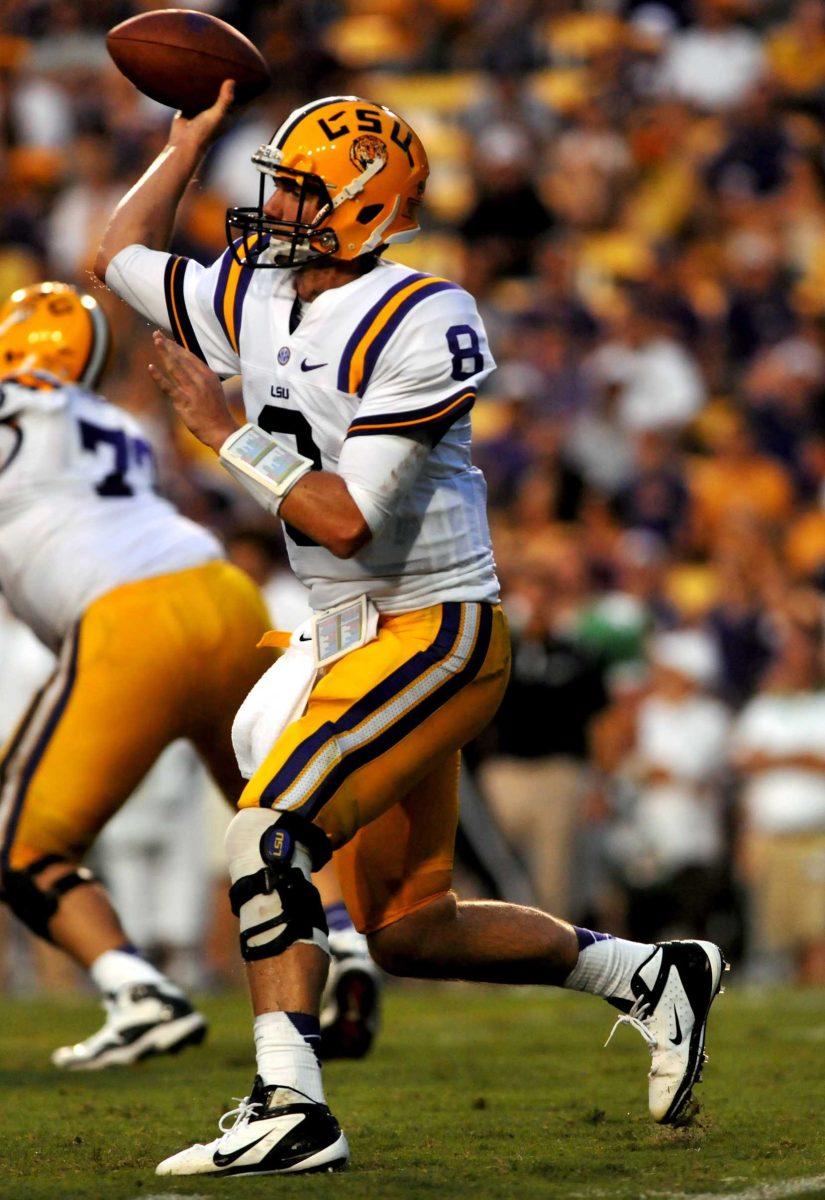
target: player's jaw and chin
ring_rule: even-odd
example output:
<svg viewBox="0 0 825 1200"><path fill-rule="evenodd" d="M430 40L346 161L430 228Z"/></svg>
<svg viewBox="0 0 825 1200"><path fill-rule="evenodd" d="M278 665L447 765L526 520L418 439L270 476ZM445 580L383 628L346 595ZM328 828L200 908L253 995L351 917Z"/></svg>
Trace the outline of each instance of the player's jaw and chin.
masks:
<svg viewBox="0 0 825 1200"><path fill-rule="evenodd" d="M334 231L317 227L331 211L331 203L321 180L314 176L305 177L300 183L288 176L276 178L273 193L265 200L266 177L262 174L258 209L227 209L226 218L227 242L236 261L253 269L290 269L294 271L299 299L307 304L327 288L345 283L368 272L377 263L378 253L370 252L348 260L337 257L338 241ZM307 187L305 179L318 180Z"/></svg>
<svg viewBox="0 0 825 1200"><path fill-rule="evenodd" d="M240 265L254 269L292 269L299 278L315 272L325 281L319 290L332 285L324 279L331 273L340 272L345 276L340 282L359 276L372 268L377 261L378 252L367 252L354 259L337 258L338 240L333 230L318 229L315 223L326 215L325 206L308 210L301 202L304 197L299 197L294 219L284 215L271 216L267 211L271 200L257 209L228 209L226 215L226 237L233 257ZM308 301L315 296L301 295L301 300ZM315 205L316 197L309 195L308 199Z"/></svg>
<svg viewBox="0 0 825 1200"><path fill-rule="evenodd" d="M310 263L332 259L338 247L338 239L332 230L323 228L323 222L331 214L333 207L329 193L320 177L306 173L288 171L282 168L277 174L260 170L259 198L257 207L231 207L226 211L225 226L227 241L234 258L241 265L256 269L298 269ZM268 179L275 186L267 199L266 194Z"/></svg>

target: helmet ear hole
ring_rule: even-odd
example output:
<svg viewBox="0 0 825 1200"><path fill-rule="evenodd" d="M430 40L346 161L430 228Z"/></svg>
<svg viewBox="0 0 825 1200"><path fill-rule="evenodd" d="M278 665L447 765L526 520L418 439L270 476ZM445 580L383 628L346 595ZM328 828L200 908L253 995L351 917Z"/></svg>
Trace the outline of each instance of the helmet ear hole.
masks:
<svg viewBox="0 0 825 1200"><path fill-rule="evenodd" d="M360 211L357 217L357 221L364 225L371 223L382 211L385 206L382 204L371 204L363 207Z"/></svg>

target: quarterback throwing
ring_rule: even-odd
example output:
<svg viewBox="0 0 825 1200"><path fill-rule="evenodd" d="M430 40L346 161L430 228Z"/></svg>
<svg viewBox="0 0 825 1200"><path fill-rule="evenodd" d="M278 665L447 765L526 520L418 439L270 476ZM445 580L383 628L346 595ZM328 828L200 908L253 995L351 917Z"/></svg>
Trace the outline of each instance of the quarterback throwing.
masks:
<svg viewBox="0 0 825 1200"><path fill-rule="evenodd" d="M334 851L348 908L380 965L398 975L567 986L605 997L643 1034L655 1057L648 1098L653 1119L669 1123L683 1111L701 1068L706 1020L724 968L719 948L699 941L644 946L584 930L537 910L507 904L459 902L451 889L460 749L487 724L501 699L509 668L509 642L487 529L483 478L470 461L470 413L478 387L494 366L474 300L454 282L410 270L383 257L388 248L415 235L428 171L425 148L401 116L365 99L335 95L295 110L252 159L259 174L259 204L227 212L228 250L208 269L165 250L178 202L204 151L228 120L234 86L227 80L215 105L191 120L175 117L167 147L115 210L95 267L111 288L170 335L156 333L153 377L189 427L284 527L293 569L311 590L315 679L299 715L283 727L245 789L225 840L233 901L252 994L257 1072L251 1091L216 1140L182 1150L159 1165L161 1175L285 1173L340 1169L348 1162L348 1142L326 1103L316 1055L319 998L327 968L327 933L313 875ZM247 423L239 429L225 406L219 376L241 374Z"/></svg>

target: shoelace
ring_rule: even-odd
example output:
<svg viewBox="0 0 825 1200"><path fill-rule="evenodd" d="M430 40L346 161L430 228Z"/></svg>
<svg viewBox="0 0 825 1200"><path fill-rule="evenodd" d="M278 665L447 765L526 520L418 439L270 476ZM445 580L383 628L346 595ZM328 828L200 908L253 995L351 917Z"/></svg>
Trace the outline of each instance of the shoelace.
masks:
<svg viewBox="0 0 825 1200"><path fill-rule="evenodd" d="M620 1015L615 1022L605 1043L605 1047L609 1044L619 1026L626 1024L637 1030L647 1043L652 1052L658 1048L657 1040L644 1023L648 1014L642 1015L647 1003L644 997L639 997L627 1014Z"/></svg>
<svg viewBox="0 0 825 1200"><path fill-rule="evenodd" d="M237 1107L223 1114L219 1120L218 1125L222 1133L231 1133L246 1119L255 1115L255 1111L261 1107L261 1102L250 1102L248 1097L232 1097L239 1103ZM233 1124L228 1127L224 1124L225 1120L235 1117Z"/></svg>

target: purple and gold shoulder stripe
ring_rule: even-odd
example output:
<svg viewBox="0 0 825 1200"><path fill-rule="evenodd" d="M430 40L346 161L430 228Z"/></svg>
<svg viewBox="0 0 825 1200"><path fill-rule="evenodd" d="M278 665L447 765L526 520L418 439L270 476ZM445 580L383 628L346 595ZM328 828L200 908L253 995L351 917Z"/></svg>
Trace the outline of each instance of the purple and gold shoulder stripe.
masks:
<svg viewBox="0 0 825 1200"><path fill-rule="evenodd" d="M254 273L251 268L242 265L235 259L231 249L227 249L223 256L213 299L213 308L219 324L232 350L238 355L243 314L243 304ZM249 238L245 247L247 255L251 254L259 240L257 234ZM238 239L234 245L239 245L243 239Z"/></svg>
<svg viewBox="0 0 825 1200"><path fill-rule="evenodd" d="M182 256L170 255L167 261L164 273L164 293L171 332L176 342L198 356L201 360L206 361L206 357L202 351L187 311L184 294L184 279L191 260Z"/></svg>
<svg viewBox="0 0 825 1200"><path fill-rule="evenodd" d="M364 395L383 348L412 309L424 300L445 290L460 290L458 285L444 279L416 272L389 288L361 319L346 344L339 366L337 383L340 391L360 396Z"/></svg>

